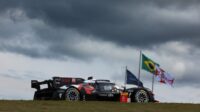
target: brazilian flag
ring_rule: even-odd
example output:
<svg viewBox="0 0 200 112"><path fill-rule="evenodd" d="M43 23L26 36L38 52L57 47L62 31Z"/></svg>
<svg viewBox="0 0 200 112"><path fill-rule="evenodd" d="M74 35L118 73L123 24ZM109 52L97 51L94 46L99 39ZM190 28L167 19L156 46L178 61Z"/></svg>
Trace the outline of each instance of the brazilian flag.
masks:
<svg viewBox="0 0 200 112"><path fill-rule="evenodd" d="M149 58L143 54L142 55L142 69L143 69L154 74L156 71L156 66L158 66L160 65L156 63Z"/></svg>

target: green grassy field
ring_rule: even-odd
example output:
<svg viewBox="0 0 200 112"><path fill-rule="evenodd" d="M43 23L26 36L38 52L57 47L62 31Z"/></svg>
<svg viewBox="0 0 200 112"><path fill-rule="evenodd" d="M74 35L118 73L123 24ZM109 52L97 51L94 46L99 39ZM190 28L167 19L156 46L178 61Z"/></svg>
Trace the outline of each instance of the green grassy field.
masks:
<svg viewBox="0 0 200 112"><path fill-rule="evenodd" d="M143 104L131 103L127 104L118 102L94 102L90 101L80 102L76 102L56 101L2 101L4 100L0 101L0 112L200 112L200 104L175 104L155 103L149 103Z"/></svg>

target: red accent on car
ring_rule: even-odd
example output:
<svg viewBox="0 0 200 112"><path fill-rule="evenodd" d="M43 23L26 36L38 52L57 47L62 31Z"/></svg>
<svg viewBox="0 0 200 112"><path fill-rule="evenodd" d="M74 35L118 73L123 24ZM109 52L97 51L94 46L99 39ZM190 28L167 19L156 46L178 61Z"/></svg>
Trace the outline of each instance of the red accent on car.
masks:
<svg viewBox="0 0 200 112"><path fill-rule="evenodd" d="M85 90L86 94L92 94L92 91L96 90L95 89L92 85L88 84L80 84L78 85L78 89L80 92L83 88Z"/></svg>
<svg viewBox="0 0 200 112"><path fill-rule="evenodd" d="M87 84L83 86L84 90L85 90L86 94L92 94L92 91L96 90L95 89L92 85L88 84Z"/></svg>
<svg viewBox="0 0 200 112"><path fill-rule="evenodd" d="M79 92L83 87L83 84L79 84L78 87Z"/></svg>

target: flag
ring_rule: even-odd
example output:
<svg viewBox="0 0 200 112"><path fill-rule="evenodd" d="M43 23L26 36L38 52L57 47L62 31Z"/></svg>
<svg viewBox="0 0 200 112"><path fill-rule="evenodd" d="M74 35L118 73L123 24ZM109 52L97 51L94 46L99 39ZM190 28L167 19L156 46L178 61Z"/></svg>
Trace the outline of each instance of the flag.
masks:
<svg viewBox="0 0 200 112"><path fill-rule="evenodd" d="M168 85L173 85L174 81L174 78L171 76L172 75L166 72L161 68L160 69L160 65L156 63L149 58L143 54L142 55L142 69L143 69L153 74L154 76L155 74L156 79L161 83L170 84Z"/></svg>
<svg viewBox="0 0 200 112"><path fill-rule="evenodd" d="M143 87L143 83L139 80L136 78L136 76L127 69L126 70L126 84L130 84L137 85L141 87Z"/></svg>
<svg viewBox="0 0 200 112"><path fill-rule="evenodd" d="M142 55L142 69L143 69L149 72L154 74L156 71L156 66L158 66L160 65L156 63L149 58L143 54Z"/></svg>
<svg viewBox="0 0 200 112"><path fill-rule="evenodd" d="M172 75L166 72L161 68L157 66L156 65L156 70L155 75L157 80L161 83L163 83L168 84L172 86L174 82L174 78L171 76Z"/></svg>

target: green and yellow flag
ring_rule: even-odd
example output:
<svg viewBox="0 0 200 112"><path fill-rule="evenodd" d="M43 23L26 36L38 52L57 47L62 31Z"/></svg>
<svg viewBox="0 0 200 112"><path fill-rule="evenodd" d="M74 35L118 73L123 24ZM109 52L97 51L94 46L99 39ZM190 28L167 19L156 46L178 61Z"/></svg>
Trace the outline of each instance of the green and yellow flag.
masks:
<svg viewBox="0 0 200 112"><path fill-rule="evenodd" d="M156 63L149 58L143 54L142 55L142 69L143 69L149 72L154 73L156 72L156 66L158 66L160 65Z"/></svg>

